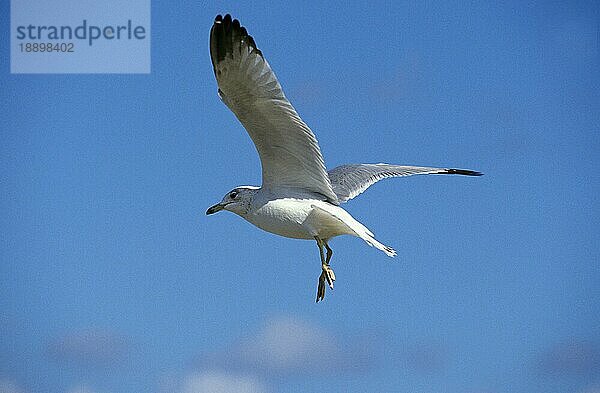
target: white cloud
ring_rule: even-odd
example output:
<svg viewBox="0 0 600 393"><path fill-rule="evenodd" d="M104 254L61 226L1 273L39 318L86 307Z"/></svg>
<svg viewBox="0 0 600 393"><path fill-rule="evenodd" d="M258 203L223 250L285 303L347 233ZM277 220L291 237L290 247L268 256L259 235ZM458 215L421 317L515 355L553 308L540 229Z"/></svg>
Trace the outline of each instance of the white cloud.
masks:
<svg viewBox="0 0 600 393"><path fill-rule="evenodd" d="M340 373L349 372L362 372L375 361L373 348L376 344L373 338L356 338L350 341L346 340L343 345L331 334L326 330L303 320L291 317L278 317L268 319L259 330L242 338L236 343L220 351L202 355L197 364L198 369L218 369L258 375L268 378L294 375L315 374L326 372L328 368L334 368ZM323 364L329 366L323 369Z"/></svg>
<svg viewBox="0 0 600 393"><path fill-rule="evenodd" d="M128 341L125 337L110 330L96 329L88 329L69 333L52 341L49 345L48 349L50 354L57 359L71 361L85 365L110 365L117 361L121 360L127 353L129 349L129 345Z"/></svg>
<svg viewBox="0 0 600 393"><path fill-rule="evenodd" d="M97 392L89 387L90 386L84 385L79 385L70 389L67 393L95 393Z"/></svg>
<svg viewBox="0 0 600 393"><path fill-rule="evenodd" d="M0 379L0 393L25 393L14 381L6 379Z"/></svg>
<svg viewBox="0 0 600 393"><path fill-rule="evenodd" d="M438 372L446 366L446 361L447 355L446 350L443 345L438 344L434 342L418 342L420 343L405 344L403 348L399 352L397 356L399 364L408 369L423 373L433 373Z"/></svg>
<svg viewBox="0 0 600 393"><path fill-rule="evenodd" d="M593 385L595 386L590 386L581 391L580 393L600 393L600 385Z"/></svg>
<svg viewBox="0 0 600 393"><path fill-rule="evenodd" d="M584 374L597 372L600 368L600 348L595 342L580 340L571 340L556 344L547 349L542 355L539 362L541 370L550 374Z"/></svg>
<svg viewBox="0 0 600 393"><path fill-rule="evenodd" d="M252 336L243 340L240 346L242 359L250 365L271 370L283 370L311 368L311 364L317 367L324 362L330 362L340 358L340 350L334 337L324 330L301 320L288 317L280 317L268 320L256 336Z"/></svg>
<svg viewBox="0 0 600 393"><path fill-rule="evenodd" d="M264 383L257 378L253 376L229 373L218 371L208 370L191 374L185 378L182 388L182 393L266 393L267 389Z"/></svg>

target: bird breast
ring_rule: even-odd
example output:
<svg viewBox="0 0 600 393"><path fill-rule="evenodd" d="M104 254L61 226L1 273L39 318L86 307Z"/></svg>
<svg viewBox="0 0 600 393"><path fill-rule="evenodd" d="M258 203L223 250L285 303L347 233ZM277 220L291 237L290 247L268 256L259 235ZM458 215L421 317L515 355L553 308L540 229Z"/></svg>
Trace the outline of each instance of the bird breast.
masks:
<svg viewBox="0 0 600 393"><path fill-rule="evenodd" d="M251 223L259 228L271 233L290 238L305 239L312 239L313 237L307 228L303 224L313 209L311 205L315 202L305 199L287 198L268 200L266 203L253 207L244 218Z"/></svg>

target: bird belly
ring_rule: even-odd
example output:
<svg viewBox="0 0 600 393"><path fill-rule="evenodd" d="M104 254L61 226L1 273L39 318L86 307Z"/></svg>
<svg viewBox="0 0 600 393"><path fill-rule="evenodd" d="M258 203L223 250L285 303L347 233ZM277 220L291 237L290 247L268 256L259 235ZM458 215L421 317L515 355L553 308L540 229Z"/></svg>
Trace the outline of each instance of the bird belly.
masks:
<svg viewBox="0 0 600 393"><path fill-rule="evenodd" d="M286 198L282 199L277 199L269 201L244 217L248 221L259 228L268 232L289 238L306 239L313 239L313 236L303 224L306 219L312 210L311 204L304 200L299 200L291 198Z"/></svg>
<svg viewBox="0 0 600 393"><path fill-rule="evenodd" d="M315 207L322 207L327 202L307 199L283 198L269 201L244 217L248 221L259 228L271 233L290 238L305 239L312 239L316 236L322 239L327 239L344 234L355 234L337 218L321 209L315 209Z"/></svg>

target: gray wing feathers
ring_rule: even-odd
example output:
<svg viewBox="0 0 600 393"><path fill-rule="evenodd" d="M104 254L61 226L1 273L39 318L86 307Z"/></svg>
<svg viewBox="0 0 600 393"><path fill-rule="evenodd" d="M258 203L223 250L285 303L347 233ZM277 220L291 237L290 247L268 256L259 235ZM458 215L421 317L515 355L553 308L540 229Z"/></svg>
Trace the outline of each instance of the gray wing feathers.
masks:
<svg viewBox="0 0 600 393"><path fill-rule="evenodd" d="M261 160L263 183L264 187L274 186L305 189L322 195L332 203L338 203L336 195L331 186L316 137L299 116L284 94L278 80L252 38L237 20L233 20L228 14L224 17L219 16L215 19L210 36L210 49L212 62L219 89L219 95L224 103L232 110L249 134L255 145Z"/></svg>
<svg viewBox="0 0 600 393"><path fill-rule="evenodd" d="M404 177L413 175L432 174L455 174L473 176L481 176L480 172L459 169L393 165L379 163L381 164L350 164L337 167L328 172L333 189L337 196L340 203L345 202L355 197L363 192L372 185L383 179L393 177Z"/></svg>

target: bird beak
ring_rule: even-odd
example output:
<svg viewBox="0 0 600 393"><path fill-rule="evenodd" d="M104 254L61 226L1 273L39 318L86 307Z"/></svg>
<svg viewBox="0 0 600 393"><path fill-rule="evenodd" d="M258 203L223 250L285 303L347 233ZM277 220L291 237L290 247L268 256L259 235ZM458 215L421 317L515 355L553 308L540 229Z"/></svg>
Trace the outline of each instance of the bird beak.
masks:
<svg viewBox="0 0 600 393"><path fill-rule="evenodd" d="M223 203L219 203L215 205L210 207L206 212L206 216L207 215L213 214L222 210L223 210L225 205L221 204Z"/></svg>

